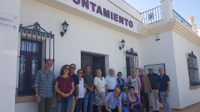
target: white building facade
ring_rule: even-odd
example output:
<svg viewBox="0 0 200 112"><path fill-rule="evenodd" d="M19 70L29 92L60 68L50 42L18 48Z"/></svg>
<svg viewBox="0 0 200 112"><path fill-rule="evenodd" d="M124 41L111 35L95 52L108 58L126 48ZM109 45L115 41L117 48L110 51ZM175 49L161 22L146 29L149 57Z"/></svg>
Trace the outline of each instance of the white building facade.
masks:
<svg viewBox="0 0 200 112"><path fill-rule="evenodd" d="M143 68L163 66L165 69L166 74L169 75L171 84L170 91L170 102L173 109L181 109L200 102L199 76L199 72L200 44L199 30L196 29L196 25L191 22L189 23L180 17L172 8L172 0L162 0L160 6L153 9L148 12L141 13L132 7L123 0L14 0L2 0L0 6L0 17L5 19L0 19L0 40L1 38L0 54L1 58L0 71L1 76L0 87L2 88L0 106L0 112L37 112L37 104L33 92L33 84L34 76L38 69L44 68L44 59L50 59L54 61L54 65L52 69L58 77L60 69L64 64L69 64L74 63L78 66L75 68L84 68L85 65L90 64L94 72L96 68L102 69L104 76L108 75L109 68L114 68L116 73L121 71L125 80L129 74L130 67ZM63 29L61 24L66 20L69 25L67 30L62 37L60 33ZM190 56L194 58L195 67L194 71L190 71L189 60ZM121 40L125 40L125 45L123 48ZM57 106L55 101L52 108ZM158 13L152 13L155 9ZM159 71L155 67L155 72ZM6 20L12 20L12 22ZM122 49L119 49L120 45Z"/></svg>

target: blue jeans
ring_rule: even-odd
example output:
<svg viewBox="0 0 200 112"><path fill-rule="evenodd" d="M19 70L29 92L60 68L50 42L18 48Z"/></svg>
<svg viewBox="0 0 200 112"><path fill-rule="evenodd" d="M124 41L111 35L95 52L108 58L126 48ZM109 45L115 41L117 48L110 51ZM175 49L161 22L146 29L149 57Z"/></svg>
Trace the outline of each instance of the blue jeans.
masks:
<svg viewBox="0 0 200 112"><path fill-rule="evenodd" d="M84 101L83 112L93 112L93 103L94 97L94 93L87 93L84 98Z"/></svg>
<svg viewBox="0 0 200 112"><path fill-rule="evenodd" d="M70 112L70 110L72 102L73 96L71 96L67 98L62 98L62 100L57 102L57 112L63 112L63 109L65 105L65 112Z"/></svg>
<svg viewBox="0 0 200 112"><path fill-rule="evenodd" d="M171 107L169 102L169 92L167 97L165 97L166 92L160 92L160 97L161 95L162 102L165 112L172 112Z"/></svg>

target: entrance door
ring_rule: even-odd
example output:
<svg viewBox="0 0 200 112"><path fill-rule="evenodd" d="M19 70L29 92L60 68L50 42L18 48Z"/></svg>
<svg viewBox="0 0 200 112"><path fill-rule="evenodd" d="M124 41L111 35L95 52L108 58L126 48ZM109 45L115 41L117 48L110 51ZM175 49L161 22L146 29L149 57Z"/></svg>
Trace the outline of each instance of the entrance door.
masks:
<svg viewBox="0 0 200 112"><path fill-rule="evenodd" d="M91 67L91 72L93 75L94 78L96 75L95 73L97 69L100 69L102 72L102 76L106 77L104 76L106 76L105 73L105 56L96 55L87 53L81 53L81 67L84 71L86 65L90 65Z"/></svg>

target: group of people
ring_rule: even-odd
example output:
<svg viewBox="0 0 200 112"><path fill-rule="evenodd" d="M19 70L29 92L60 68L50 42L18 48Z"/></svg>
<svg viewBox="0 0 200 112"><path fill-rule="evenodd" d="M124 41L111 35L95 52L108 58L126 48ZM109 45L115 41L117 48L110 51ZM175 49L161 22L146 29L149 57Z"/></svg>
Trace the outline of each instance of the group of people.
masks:
<svg viewBox="0 0 200 112"><path fill-rule="evenodd" d="M144 75L144 71L141 67L139 70L140 75L136 75L136 69L131 67L131 73L126 82L122 77L122 73L120 72L117 73L118 78L114 76L115 72L113 68L109 69L109 74L104 78L100 69L97 69L95 73L95 78L91 73L91 65L86 65L85 70L79 69L77 70L77 74L75 74L76 68L75 64L61 66L60 75L55 80L55 74L50 70L53 63L50 59L45 62L45 69L39 70L36 75L35 80L35 86L36 100L38 104L38 112L51 112L53 92L54 89L56 91L57 105L57 112L63 112L63 110L66 112L93 112L93 105L96 105L98 112L121 112L125 111L134 112L143 112L143 104L142 99L144 98L146 106L146 112L149 112L149 102L148 95L149 93L153 108L153 112L159 112L159 101L158 94L160 94L162 100L163 106L166 112L171 112L171 108L169 102L169 94L170 82L169 77L164 72L163 68L159 68L160 77L154 73L152 68L149 68L149 75Z"/></svg>

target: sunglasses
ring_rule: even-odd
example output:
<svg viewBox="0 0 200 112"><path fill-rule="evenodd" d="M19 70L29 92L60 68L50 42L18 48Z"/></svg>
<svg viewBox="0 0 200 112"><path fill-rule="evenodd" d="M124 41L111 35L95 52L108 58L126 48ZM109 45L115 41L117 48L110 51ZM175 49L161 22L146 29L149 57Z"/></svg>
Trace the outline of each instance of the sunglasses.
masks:
<svg viewBox="0 0 200 112"><path fill-rule="evenodd" d="M84 72L77 72L81 74Z"/></svg>
<svg viewBox="0 0 200 112"><path fill-rule="evenodd" d="M149 69L149 71L152 71L152 69Z"/></svg>
<svg viewBox="0 0 200 112"><path fill-rule="evenodd" d="M74 67L69 67L72 69L77 69Z"/></svg>
<svg viewBox="0 0 200 112"><path fill-rule="evenodd" d="M64 68L65 70L69 70L69 68Z"/></svg>

